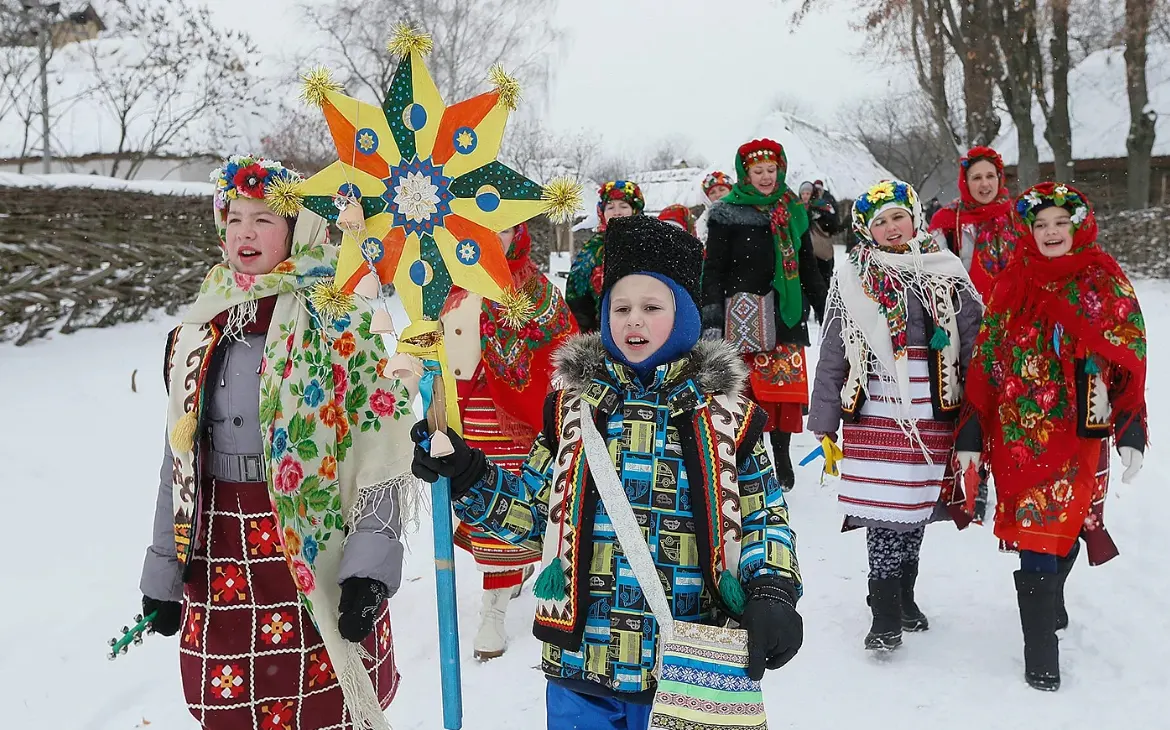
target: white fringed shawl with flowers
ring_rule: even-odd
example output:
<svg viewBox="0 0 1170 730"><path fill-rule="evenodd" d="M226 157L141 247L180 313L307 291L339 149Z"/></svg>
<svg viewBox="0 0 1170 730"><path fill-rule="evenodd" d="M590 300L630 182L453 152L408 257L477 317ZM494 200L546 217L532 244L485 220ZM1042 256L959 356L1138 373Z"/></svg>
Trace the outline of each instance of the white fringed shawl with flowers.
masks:
<svg viewBox="0 0 1170 730"><path fill-rule="evenodd" d="M895 419L905 434L922 447L922 440L910 411L912 403L907 355L907 297L915 296L946 337L936 334L935 348L942 350L945 363L957 363L960 345L955 302L964 301L956 293L966 290L977 303L981 301L960 259L948 250L942 250L926 231L920 204L912 187L899 181L883 181L859 198L854 207L854 227L862 241L849 254L849 266L838 269L830 288L827 310L838 312L850 372L841 393L843 403L849 405L859 388L868 395L871 376L882 382L884 392L898 394ZM887 250L875 243L869 231L868 223L889 207L903 207L912 213L916 235L897 251Z"/></svg>

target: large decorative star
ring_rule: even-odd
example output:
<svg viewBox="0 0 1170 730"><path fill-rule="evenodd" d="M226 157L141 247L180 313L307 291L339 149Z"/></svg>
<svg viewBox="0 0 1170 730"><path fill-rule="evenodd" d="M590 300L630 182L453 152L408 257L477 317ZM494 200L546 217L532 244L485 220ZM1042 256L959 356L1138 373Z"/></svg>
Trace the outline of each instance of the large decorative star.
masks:
<svg viewBox="0 0 1170 730"><path fill-rule="evenodd" d="M516 89L497 80L497 89L448 107L444 104L417 47L404 54L381 108L344 95L322 75L306 77L306 97L321 105L340 159L303 183L304 206L333 221L347 204L361 205L365 229L344 232L336 280L347 293L372 268L384 284L393 281L411 319L437 319L452 284L499 302L512 279L497 233L553 208L541 186L496 161L509 112L515 101Z"/></svg>

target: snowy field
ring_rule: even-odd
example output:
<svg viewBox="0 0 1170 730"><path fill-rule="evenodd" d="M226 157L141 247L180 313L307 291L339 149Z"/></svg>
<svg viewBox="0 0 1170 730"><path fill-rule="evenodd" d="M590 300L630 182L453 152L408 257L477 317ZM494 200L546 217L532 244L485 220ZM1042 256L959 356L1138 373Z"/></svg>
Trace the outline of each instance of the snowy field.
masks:
<svg viewBox="0 0 1170 730"><path fill-rule="evenodd" d="M1170 600L1165 564L1170 545L1164 517L1170 509L1170 457L1158 449L1170 427L1161 404L1170 402L1170 383L1156 374L1170 362L1170 282L1139 282L1137 289L1150 325L1152 450L1135 485L1115 483L1107 508L1108 523L1123 555L1105 566L1090 570L1082 558L1066 589L1073 624L1061 637L1064 688L1054 695L1030 690L1023 681L1022 645L1012 577L1018 559L998 552L989 527L960 532L941 524L928 530L918 588L919 603L932 621L929 633L907 635L902 649L884 660L865 654L860 645L867 629L865 541L861 533L841 534L832 484L819 485L815 467L800 470L789 502L805 579L803 651L787 668L767 674L764 687L771 727L810 730L852 728L948 728L952 730L1035 728L1164 728L1170 715L1170 634L1164 626ZM3 730L195 730L197 726L182 703L176 638L152 637L115 662L105 660L106 641L139 610L138 576L149 538L164 426L165 397L160 374L164 337L172 322L165 319L56 337L20 348L0 344L0 459L6 526L0 534L0 711ZM471 659L471 638L477 624L479 581L469 556L458 557L465 721L468 730L543 730L543 687L538 644L529 631L533 602L530 585L508 614L511 647L504 657L482 665ZM396 730L441 729L431 538L428 525L413 539L402 588L392 603L401 689L389 715ZM793 439L797 459L814 446L808 433ZM129 387L136 369L138 391Z"/></svg>

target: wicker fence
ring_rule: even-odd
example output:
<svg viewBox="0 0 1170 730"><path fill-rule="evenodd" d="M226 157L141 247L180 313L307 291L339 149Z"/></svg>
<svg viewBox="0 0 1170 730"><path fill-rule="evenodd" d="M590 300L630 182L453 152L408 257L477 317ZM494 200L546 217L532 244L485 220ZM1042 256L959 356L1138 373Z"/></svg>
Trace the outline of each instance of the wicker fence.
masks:
<svg viewBox="0 0 1170 730"><path fill-rule="evenodd" d="M211 222L210 203L206 198L78 188L0 188L0 339L23 344L54 331L66 333L85 327L98 327L139 320L149 311L161 308L172 314L192 300L208 268L221 259ZM1170 209L1151 209L1102 219L1102 245L1113 254L1132 276L1170 278ZM552 226L543 217L530 223L534 261L545 268L556 238ZM575 236L577 248L590 233L581 231Z"/></svg>
<svg viewBox="0 0 1170 730"><path fill-rule="evenodd" d="M54 331L68 333L84 327L100 327L141 319L147 312L161 308L172 314L193 299L207 270L220 259L208 198L77 188L0 187L0 339L23 344ZM533 255L538 264L546 267L555 236L552 226L543 217L529 224L533 239Z"/></svg>
<svg viewBox="0 0 1170 730"><path fill-rule="evenodd" d="M22 344L55 330L67 333L83 327L103 326L140 319L146 312L160 307L172 312L192 298L208 268L220 258L211 221L209 201L202 198L77 188L0 188L0 337Z"/></svg>

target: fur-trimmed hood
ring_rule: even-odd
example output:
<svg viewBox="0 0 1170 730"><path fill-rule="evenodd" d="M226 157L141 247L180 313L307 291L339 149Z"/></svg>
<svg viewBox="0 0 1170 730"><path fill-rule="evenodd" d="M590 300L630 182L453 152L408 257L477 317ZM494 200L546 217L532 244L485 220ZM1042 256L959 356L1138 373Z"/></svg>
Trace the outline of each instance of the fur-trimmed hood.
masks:
<svg viewBox="0 0 1170 730"><path fill-rule="evenodd" d="M721 200L715 202L710 209L710 221L725 225L761 226L768 227L770 223L769 215L759 210L753 206L732 204Z"/></svg>
<svg viewBox="0 0 1170 730"><path fill-rule="evenodd" d="M739 397L743 391L748 377L747 368L743 360L730 345L722 341L700 340L690 352L691 362L691 377L704 394L724 394L734 399ZM555 370L554 379L569 391L576 393L583 392L587 385L605 372L605 359L612 359L604 348L599 333L572 336L553 355Z"/></svg>

